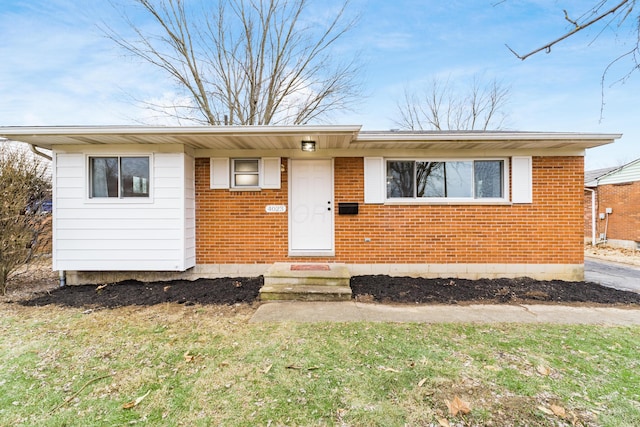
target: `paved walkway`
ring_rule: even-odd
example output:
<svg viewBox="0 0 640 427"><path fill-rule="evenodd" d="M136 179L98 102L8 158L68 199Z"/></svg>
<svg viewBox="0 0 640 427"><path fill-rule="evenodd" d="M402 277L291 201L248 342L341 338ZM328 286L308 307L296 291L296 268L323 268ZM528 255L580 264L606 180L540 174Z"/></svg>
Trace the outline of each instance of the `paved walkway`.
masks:
<svg viewBox="0 0 640 427"><path fill-rule="evenodd" d="M455 323L534 323L581 324L614 325L640 325L640 309L597 307L582 307L551 305L479 305L461 306L439 305L397 306L378 304L368 304L351 302L273 302L260 305L250 322L280 322L284 321L301 322L348 322L361 321L384 322Z"/></svg>
<svg viewBox="0 0 640 427"><path fill-rule="evenodd" d="M631 265L613 262L591 257L585 257L585 280L601 284L601 285L623 290L627 290L636 292L640 292L640 267Z"/></svg>

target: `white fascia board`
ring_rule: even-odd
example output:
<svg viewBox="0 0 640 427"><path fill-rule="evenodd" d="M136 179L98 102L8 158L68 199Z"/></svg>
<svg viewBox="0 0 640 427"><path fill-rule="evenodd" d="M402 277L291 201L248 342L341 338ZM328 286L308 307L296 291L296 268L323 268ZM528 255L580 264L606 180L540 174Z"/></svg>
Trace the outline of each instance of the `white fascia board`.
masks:
<svg viewBox="0 0 640 427"><path fill-rule="evenodd" d="M290 126L70 126L0 127L0 135L11 139L11 135L16 136L77 135L97 135L124 134L133 135L156 134L203 134L236 135L295 134L318 133L357 133L361 130L361 125L320 125L316 126L298 125Z"/></svg>
<svg viewBox="0 0 640 427"><path fill-rule="evenodd" d="M453 132L411 132L407 133L399 132L377 132L373 131L369 132L360 132L354 142L389 141L404 141L409 142L414 141L418 142L431 141L507 141L512 140L516 141L531 140L577 140L575 141L594 140L612 141L622 137L622 134L595 133L561 132Z"/></svg>
<svg viewBox="0 0 640 427"><path fill-rule="evenodd" d="M565 132L472 132L452 132L442 131L416 132L362 131L362 125L311 125L267 126L125 126L38 126L30 127L16 126L0 127L0 137L25 136L103 134L101 135L118 134L140 135L149 134L206 134L229 135L266 135L289 134L322 133L352 133L356 134L354 141L440 141L525 140L612 140L622 138L621 134Z"/></svg>

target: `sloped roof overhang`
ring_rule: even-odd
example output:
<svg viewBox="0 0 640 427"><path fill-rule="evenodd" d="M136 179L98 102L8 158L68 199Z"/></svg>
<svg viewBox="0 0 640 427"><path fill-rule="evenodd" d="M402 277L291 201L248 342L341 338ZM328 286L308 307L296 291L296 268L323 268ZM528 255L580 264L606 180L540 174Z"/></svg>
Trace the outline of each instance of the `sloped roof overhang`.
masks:
<svg viewBox="0 0 640 427"><path fill-rule="evenodd" d="M316 140L317 150L370 149L411 149L415 150L434 149L470 149L586 149L611 143L623 135L617 134L563 132L460 131L361 131L360 125L336 125L314 126L201 126L187 127L135 126L64 126L42 127L0 127L0 136L12 140L28 143L41 148L52 149L59 145L158 144L180 144L195 150L287 150L299 149L301 140Z"/></svg>

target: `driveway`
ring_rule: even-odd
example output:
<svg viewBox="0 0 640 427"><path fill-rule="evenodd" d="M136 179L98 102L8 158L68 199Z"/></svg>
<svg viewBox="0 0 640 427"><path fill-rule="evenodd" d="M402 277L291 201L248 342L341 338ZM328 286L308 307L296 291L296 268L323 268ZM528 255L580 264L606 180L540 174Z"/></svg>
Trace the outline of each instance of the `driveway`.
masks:
<svg viewBox="0 0 640 427"><path fill-rule="evenodd" d="M601 284L602 285L623 290L628 290L636 292L640 292L640 267L600 260L595 258L585 258L585 280Z"/></svg>

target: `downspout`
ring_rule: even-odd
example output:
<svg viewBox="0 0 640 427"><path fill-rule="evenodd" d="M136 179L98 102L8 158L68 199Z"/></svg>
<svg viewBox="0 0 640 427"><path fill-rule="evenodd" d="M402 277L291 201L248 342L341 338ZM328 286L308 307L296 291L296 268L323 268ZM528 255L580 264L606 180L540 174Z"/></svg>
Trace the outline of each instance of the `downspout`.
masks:
<svg viewBox="0 0 640 427"><path fill-rule="evenodd" d="M43 157L49 160L50 161L52 161L52 157L36 149L35 145L31 144L29 144L31 151L35 154Z"/></svg>
<svg viewBox="0 0 640 427"><path fill-rule="evenodd" d="M594 189L587 188L585 187L584 189L591 192L591 211L592 227L591 225L592 231L592 246L595 247L596 245L596 202L595 204L596 193Z"/></svg>
<svg viewBox="0 0 640 427"><path fill-rule="evenodd" d="M47 154L37 150L36 146L32 144L29 144L31 151L35 154L47 159L47 160L52 161L52 156L47 155ZM63 270L59 270L59 285L61 288L66 286L66 272Z"/></svg>

